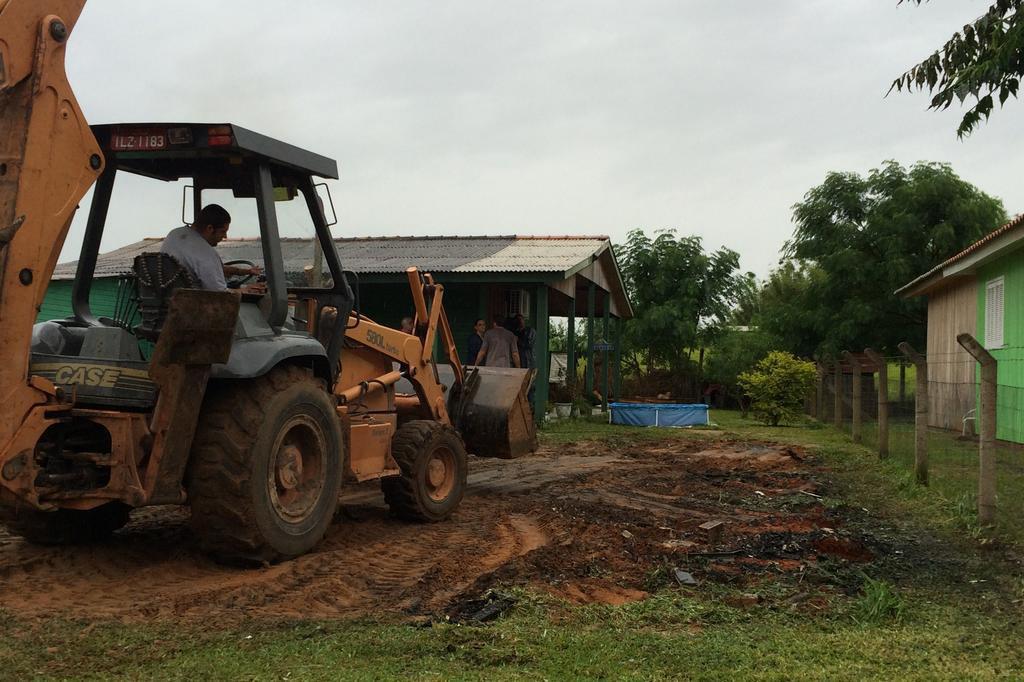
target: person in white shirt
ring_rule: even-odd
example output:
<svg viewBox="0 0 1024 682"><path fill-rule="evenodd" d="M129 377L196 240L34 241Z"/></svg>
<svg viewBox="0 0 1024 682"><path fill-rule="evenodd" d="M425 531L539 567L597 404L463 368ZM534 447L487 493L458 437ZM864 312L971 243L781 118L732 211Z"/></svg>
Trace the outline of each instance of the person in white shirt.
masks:
<svg viewBox="0 0 1024 682"><path fill-rule="evenodd" d="M193 224L176 228L169 233L163 243L161 251L173 257L192 274L200 288L208 290L227 290L226 277L241 275L258 275L263 272L259 266L245 267L225 266L215 248L226 236L231 222L231 216L224 208L216 204L209 204L201 210Z"/></svg>

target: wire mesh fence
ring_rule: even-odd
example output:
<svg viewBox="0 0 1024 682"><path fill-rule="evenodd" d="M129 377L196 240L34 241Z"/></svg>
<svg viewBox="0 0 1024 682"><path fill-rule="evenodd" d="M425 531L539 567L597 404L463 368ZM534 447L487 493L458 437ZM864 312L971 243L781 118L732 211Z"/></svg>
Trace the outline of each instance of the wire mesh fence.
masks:
<svg viewBox="0 0 1024 682"><path fill-rule="evenodd" d="M964 352L927 357L927 430L924 436L927 452L928 484L931 490L950 501L955 514L967 525L976 525L979 482L979 435L981 431L980 381L977 362ZM835 364L820 367L822 374L814 397L808 402L811 414L824 424L832 424L877 452L880 444L879 413L880 402L887 410L888 458L907 471L911 481L915 470L915 420L918 396L918 368L903 355L884 357L886 381L880 392L878 364L860 368L859 383L854 376L857 371L850 363L842 363L837 374ZM998 362L995 413L996 522L1002 531L1024 542L1024 525L1018 522L1024 515L1024 387L1015 385L1018 372L1024 380L1024 352L1019 359L1014 352ZM860 410L859 429L856 435L854 408L859 401ZM854 384L860 383L859 400L854 399Z"/></svg>

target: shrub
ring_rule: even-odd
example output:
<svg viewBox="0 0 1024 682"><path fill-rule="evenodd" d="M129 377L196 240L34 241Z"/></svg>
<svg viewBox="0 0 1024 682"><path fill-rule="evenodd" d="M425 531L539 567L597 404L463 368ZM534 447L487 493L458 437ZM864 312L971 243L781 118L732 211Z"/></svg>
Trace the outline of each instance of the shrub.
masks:
<svg viewBox="0 0 1024 682"><path fill-rule="evenodd" d="M816 379L816 371L813 363L800 360L787 352L773 351L755 365L754 369L739 376L739 384L752 400L752 408L756 417L765 424L776 426L783 422L791 422L799 417L805 398L813 386Z"/></svg>

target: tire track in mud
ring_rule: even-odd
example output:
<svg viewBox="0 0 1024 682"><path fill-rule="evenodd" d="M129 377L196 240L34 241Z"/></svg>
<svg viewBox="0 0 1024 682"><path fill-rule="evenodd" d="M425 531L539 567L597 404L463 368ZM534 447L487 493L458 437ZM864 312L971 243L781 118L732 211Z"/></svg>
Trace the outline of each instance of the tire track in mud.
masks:
<svg viewBox="0 0 1024 682"><path fill-rule="evenodd" d="M0 529L0 608L20 617L41 618L54 615L90 619L199 621L213 625L246 619L334 618L389 614L428 615L452 612L453 605L473 600L490 587L510 582L539 587L572 602L620 603L645 597L647 576L666 565L689 565L686 547L730 555L693 565L707 576L775 575L779 555L798 568L811 561L839 520L799 491L815 489L802 454L783 447L729 442L693 444L667 441L618 448L593 443L567 444L514 461L473 459L466 499L451 520L436 524L412 524L390 518L377 484L346 486L335 523L315 552L278 565L244 568L217 565L201 553L189 528L187 508L161 507L136 510L130 524L102 546L51 548L31 546ZM705 539L697 527L708 519L726 519L728 526L722 541ZM737 553L763 556L753 569L730 557ZM768 503L768 497L795 495L798 505ZM793 546L805 553L790 560Z"/></svg>
<svg viewBox="0 0 1024 682"><path fill-rule="evenodd" d="M438 609L485 574L546 543L548 535L536 522L522 515L493 513L486 502L461 510L449 522L429 525L409 524L388 518L384 509L368 509L364 521L343 521L332 526L326 538L313 553L277 565L249 569L217 565L198 552L187 533L187 516L168 510L168 517L156 536L180 535L180 541L168 545L154 535L152 519L141 520L149 528L138 529L135 522L102 547L38 548L16 541L7 544L0 553L0 607L22 616L35 617L58 614L74 617L122 619L190 619L264 617L295 618L352 616L370 612Z"/></svg>
<svg viewBox="0 0 1024 682"><path fill-rule="evenodd" d="M27 618L54 615L127 620L269 617L294 618L349 616L372 612L424 612L439 609L493 571L545 545L563 531L522 513L508 503L552 484L602 469L619 460L609 453L582 454L572 445L560 453L548 451L516 461L473 459L466 501L451 520L438 524L410 524L389 518L378 485L349 486L342 496L342 509L321 545L312 553L278 565L250 568L221 566L200 553L188 527L188 510L180 507L157 507L135 510L131 523L104 545L55 548L32 546L0 529L0 607Z"/></svg>

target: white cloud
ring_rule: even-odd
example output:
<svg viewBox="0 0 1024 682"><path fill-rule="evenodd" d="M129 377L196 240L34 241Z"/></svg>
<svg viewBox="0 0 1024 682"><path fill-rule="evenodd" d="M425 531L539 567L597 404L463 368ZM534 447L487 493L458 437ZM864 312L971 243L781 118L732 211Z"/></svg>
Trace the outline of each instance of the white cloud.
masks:
<svg viewBox="0 0 1024 682"><path fill-rule="evenodd" d="M673 227L740 251L744 267L765 275L792 229L789 207L831 170L866 171L886 159L949 161L962 176L1005 200L1011 213L1024 203L1005 145L1017 135L1018 105L1015 101L965 143L955 139L956 112L926 113L927 96L884 95L892 78L939 46L951 31L984 10L984 2L915 6L857 0L779 0L771 3L686 1L481 3L460 0L359 3L222 0L216 3L188 0L169 5L125 0L96 0L87 6L71 42L67 70L90 122L161 120L230 121L339 159L343 181L333 189L343 220L336 230L345 235L414 234L603 233L621 241L629 229ZM138 182L120 197L103 247L112 248L175 225L180 200ZM79 216L63 256L74 259L83 227Z"/></svg>

